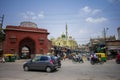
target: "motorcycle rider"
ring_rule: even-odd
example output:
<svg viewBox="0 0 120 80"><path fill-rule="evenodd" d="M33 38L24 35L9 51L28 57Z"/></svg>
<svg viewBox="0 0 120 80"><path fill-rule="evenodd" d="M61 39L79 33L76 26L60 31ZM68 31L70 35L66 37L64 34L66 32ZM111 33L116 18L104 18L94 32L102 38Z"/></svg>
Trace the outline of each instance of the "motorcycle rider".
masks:
<svg viewBox="0 0 120 80"><path fill-rule="evenodd" d="M97 62L98 60L98 55L97 57L96 53L92 53L91 56L91 61Z"/></svg>

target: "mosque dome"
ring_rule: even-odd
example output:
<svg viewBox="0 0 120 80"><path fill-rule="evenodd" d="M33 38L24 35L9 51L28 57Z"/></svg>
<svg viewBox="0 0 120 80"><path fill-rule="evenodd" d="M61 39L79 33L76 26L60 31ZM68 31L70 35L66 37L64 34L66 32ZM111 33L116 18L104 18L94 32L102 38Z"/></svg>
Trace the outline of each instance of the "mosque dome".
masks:
<svg viewBox="0 0 120 80"><path fill-rule="evenodd" d="M22 23L21 21L20 26L24 27L37 28L37 24L33 22L29 22L25 21L23 22Z"/></svg>

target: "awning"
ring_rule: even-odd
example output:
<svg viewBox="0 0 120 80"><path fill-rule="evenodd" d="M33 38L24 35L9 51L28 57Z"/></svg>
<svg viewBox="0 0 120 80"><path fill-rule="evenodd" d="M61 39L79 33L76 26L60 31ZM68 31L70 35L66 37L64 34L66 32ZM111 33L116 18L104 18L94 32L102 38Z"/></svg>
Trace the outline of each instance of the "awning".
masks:
<svg viewBox="0 0 120 80"><path fill-rule="evenodd" d="M120 48L108 48L108 50L120 50Z"/></svg>

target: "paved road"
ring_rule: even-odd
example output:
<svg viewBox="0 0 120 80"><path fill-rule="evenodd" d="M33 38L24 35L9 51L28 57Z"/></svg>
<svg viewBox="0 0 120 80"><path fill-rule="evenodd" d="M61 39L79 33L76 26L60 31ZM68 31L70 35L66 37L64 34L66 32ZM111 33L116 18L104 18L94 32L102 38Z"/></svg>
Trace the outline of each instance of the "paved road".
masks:
<svg viewBox="0 0 120 80"><path fill-rule="evenodd" d="M0 63L0 80L120 80L120 64L116 64L114 60L107 61L106 63L101 65L102 64L92 65L88 62L90 61L86 61L85 63L77 63L73 62L70 60L64 60L66 61L62 61L62 68L59 69L59 71L51 72L53 73L48 73L41 71L29 71L27 72L23 71L22 66L24 62L25 61L18 61L11 63Z"/></svg>

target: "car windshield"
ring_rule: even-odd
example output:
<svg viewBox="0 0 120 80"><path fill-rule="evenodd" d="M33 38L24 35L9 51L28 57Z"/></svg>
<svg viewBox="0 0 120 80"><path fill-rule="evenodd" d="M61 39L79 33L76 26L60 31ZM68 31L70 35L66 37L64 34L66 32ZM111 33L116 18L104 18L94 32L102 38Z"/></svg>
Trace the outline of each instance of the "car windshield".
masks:
<svg viewBox="0 0 120 80"><path fill-rule="evenodd" d="M40 56L36 56L36 57L32 59L32 62L39 61L40 60Z"/></svg>

